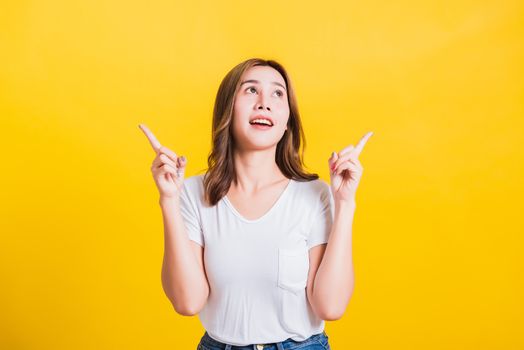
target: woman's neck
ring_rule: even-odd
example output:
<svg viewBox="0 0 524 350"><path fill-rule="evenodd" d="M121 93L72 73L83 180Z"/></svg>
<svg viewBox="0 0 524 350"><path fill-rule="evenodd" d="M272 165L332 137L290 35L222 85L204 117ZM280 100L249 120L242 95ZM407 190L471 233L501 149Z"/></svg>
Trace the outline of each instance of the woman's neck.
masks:
<svg viewBox="0 0 524 350"><path fill-rule="evenodd" d="M236 151L234 155L234 161L237 181L232 183L236 190L246 193L253 193L259 190L284 180L286 178L282 173L275 161L276 147L270 149L242 151Z"/></svg>

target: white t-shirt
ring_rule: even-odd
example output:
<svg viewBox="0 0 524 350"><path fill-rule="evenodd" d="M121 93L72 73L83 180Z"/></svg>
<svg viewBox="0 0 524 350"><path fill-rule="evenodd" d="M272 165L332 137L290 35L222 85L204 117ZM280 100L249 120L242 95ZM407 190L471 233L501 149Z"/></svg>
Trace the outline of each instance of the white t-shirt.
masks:
<svg viewBox="0 0 524 350"><path fill-rule="evenodd" d="M213 207L204 206L203 174L186 177L181 195L181 210L189 238L204 247L204 264L210 288L210 293L206 304L199 314L199 319L210 336L218 341L238 346L279 342L291 337L294 341L302 341L314 334L322 333L325 322L314 314L307 299L306 286L309 267L309 248L327 242L334 218L334 204L330 186L321 179L306 182L291 180L272 208L257 220L249 220L243 217L225 196Z"/></svg>

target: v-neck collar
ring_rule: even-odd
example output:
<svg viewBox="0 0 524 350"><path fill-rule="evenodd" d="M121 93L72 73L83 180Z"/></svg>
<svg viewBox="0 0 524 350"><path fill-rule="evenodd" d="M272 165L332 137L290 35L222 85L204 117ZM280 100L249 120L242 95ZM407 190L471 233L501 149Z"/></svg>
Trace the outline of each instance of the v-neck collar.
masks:
<svg viewBox="0 0 524 350"><path fill-rule="evenodd" d="M260 217L256 219L252 220L246 218L237 211L237 210L229 200L226 194L223 199L226 204L237 217L243 221L249 223L256 223L262 220L271 214L279 204L282 201L292 185L294 181L293 179L289 179L288 183L275 202L267 212Z"/></svg>

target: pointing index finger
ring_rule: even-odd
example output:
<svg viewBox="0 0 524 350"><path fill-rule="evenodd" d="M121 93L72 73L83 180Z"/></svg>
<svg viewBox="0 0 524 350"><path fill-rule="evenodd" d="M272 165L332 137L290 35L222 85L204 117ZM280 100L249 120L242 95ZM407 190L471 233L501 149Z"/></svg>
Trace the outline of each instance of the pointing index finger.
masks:
<svg viewBox="0 0 524 350"><path fill-rule="evenodd" d="M159 148L160 150L161 145L160 143L151 131L143 124L139 124L139 127L144 133L148 139L155 152L159 153L158 152Z"/></svg>
<svg viewBox="0 0 524 350"><path fill-rule="evenodd" d="M358 157L362 151L364 146L367 142L369 138L374 134L372 133L374 132L370 131L363 136L355 148L353 152L355 152L356 156Z"/></svg>

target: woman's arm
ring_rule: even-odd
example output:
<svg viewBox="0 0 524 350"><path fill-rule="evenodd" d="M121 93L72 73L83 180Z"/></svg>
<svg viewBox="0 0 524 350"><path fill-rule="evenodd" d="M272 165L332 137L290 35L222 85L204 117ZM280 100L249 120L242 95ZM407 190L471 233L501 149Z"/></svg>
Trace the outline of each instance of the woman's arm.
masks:
<svg viewBox="0 0 524 350"><path fill-rule="evenodd" d="M352 228L356 204L356 192L363 172L363 168L358 158L368 140L374 133L369 131L360 140L356 146L350 145L339 152L333 152L328 161L330 168L331 189L334 199L335 214L327 246L313 283L312 297L314 306L321 315L325 315L324 319L335 320L342 317L354 289L354 274L352 256Z"/></svg>
<svg viewBox="0 0 524 350"><path fill-rule="evenodd" d="M333 225L324 254L314 279L311 304L314 310L325 320L335 320L341 318L348 304L354 288L354 274L352 256L352 229L354 214L356 207L355 201L348 202L335 202L335 212Z"/></svg>
<svg viewBox="0 0 524 350"><path fill-rule="evenodd" d="M203 248L200 250L200 254L195 254L194 245L188 237L180 207L180 199L166 199L160 198L160 204L162 211L164 227L164 244L165 242L162 270L162 283L164 291L174 307L177 313L187 316L198 314L205 304L209 294L209 287L205 273L202 254Z"/></svg>

